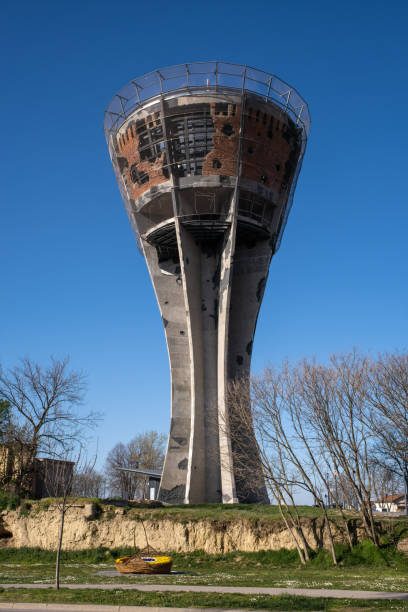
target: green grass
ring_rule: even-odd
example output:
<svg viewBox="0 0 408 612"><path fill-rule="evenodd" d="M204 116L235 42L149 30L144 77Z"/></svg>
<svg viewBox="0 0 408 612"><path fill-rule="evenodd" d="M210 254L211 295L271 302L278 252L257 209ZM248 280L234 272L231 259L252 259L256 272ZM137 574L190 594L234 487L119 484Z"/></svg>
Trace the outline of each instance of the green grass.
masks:
<svg viewBox="0 0 408 612"><path fill-rule="evenodd" d="M193 571L199 568L210 572L216 569L233 567L240 563L248 569L262 566L263 570L278 568L297 568L299 564L299 558L296 550L283 549L277 550L263 550L255 552L243 552L237 551L219 554L211 555L199 550L188 553L171 553L175 564L189 571ZM365 568L376 567L391 567L395 569L408 572L408 557L398 552L394 546L388 545L378 549L370 541L366 540L349 549L345 546L336 543L336 554L341 567L350 567L361 566ZM104 547L70 551L61 551L61 562L71 564L79 563L90 564L113 563L116 558L135 552L132 547L110 549ZM6 548L0 549L0 564L51 564L55 561L55 551L33 548L23 548ZM304 570L315 569L334 569L330 553L325 550L321 550L316 553L311 553L311 560Z"/></svg>
<svg viewBox="0 0 408 612"><path fill-rule="evenodd" d="M15 510L20 504L20 497L14 493L10 493L0 489L0 511L8 509L9 510Z"/></svg>
<svg viewBox="0 0 408 612"><path fill-rule="evenodd" d="M128 510L129 514L139 518L163 519L197 521L206 519L211 520L223 521L244 519L254 521L262 520L271 521L282 520L278 506L255 504L198 504L196 505L182 505L168 506L160 508L133 508ZM300 515L305 518L316 518L322 516L322 511L318 508L310 506L299 506L298 509Z"/></svg>
<svg viewBox="0 0 408 612"><path fill-rule="evenodd" d="M278 506L254 504L213 504L179 505L158 507L139 504L131 502L123 508L128 517L138 519L167 519L177 521L190 521L209 520L224 521L244 519L254 521L264 520L269 521L282 520ZM75 500L75 504L95 503L100 511L100 518L111 520L115 518L115 504L103 504L98 498L80 498ZM30 510L33 514L46 510L56 502L52 497L39 500L24 500L23 504L29 502ZM317 518L322 516L321 509L311 506L298 506L299 515L305 518ZM14 509L21 503L17 498L12 500L7 495L0 491L0 510L5 508ZM337 511L331 511L335 516Z"/></svg>
<svg viewBox="0 0 408 612"><path fill-rule="evenodd" d="M117 589L112 591L92 589L80 590L61 589L57 592L53 589L36 590L11 588L0 591L0 602L48 603L119 605L182 607L206 607L259 609L277 611L313 611L346 610L350 611L371 610L408 610L408 602L393 600L361 600L337 599L297 596L286 595L282 596L250 595L206 593L168 592L155 592L147 593Z"/></svg>
<svg viewBox="0 0 408 612"><path fill-rule="evenodd" d="M262 551L250 553L240 552L212 555L199 551L188 553L173 553L173 575L121 575L114 570L114 559L132 551L128 549L109 550L105 548L77 551L62 551L61 583L74 584L156 584L253 586L374 590L383 591L408 591L408 558L397 552L394 547L388 546L378 551L370 542L363 542L349 552L345 547L337 546L340 563L338 567L333 567L329 554L325 550L315 554L306 567L300 565L296 552L283 549L276 551ZM55 552L38 549L0 549L0 583L32 583L53 584L55 567Z"/></svg>

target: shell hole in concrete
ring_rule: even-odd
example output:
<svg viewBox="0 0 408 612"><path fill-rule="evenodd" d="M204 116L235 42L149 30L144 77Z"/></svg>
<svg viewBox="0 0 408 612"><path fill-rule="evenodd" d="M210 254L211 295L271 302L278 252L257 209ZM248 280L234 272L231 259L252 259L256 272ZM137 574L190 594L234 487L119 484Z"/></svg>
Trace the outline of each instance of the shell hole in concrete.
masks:
<svg viewBox="0 0 408 612"><path fill-rule="evenodd" d="M137 165L133 164L130 169L130 176L133 183L136 183L140 185L149 181L149 176L146 172L142 171L139 172L137 169Z"/></svg>
<svg viewBox="0 0 408 612"><path fill-rule="evenodd" d="M234 130L231 124L227 123L225 123L221 131L222 131L223 134L229 137L230 136L234 133Z"/></svg>

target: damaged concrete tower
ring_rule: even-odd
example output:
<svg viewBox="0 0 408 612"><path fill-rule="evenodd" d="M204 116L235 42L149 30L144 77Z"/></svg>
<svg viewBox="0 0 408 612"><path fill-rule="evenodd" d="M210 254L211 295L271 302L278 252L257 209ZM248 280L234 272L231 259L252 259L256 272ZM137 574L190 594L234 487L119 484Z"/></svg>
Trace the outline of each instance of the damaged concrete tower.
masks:
<svg viewBox="0 0 408 612"><path fill-rule="evenodd" d="M234 438L228 428L227 390L229 381L249 376L254 335L271 259L280 245L304 152L310 123L307 105L294 89L273 75L245 66L213 62L188 64L158 70L132 81L114 97L105 114L105 132L113 165L138 245L146 260L165 329L171 372L171 428L158 499L173 503L252 502L268 503L260 469L253 468L245 475L234 470ZM247 452L256 456L255 447Z"/></svg>

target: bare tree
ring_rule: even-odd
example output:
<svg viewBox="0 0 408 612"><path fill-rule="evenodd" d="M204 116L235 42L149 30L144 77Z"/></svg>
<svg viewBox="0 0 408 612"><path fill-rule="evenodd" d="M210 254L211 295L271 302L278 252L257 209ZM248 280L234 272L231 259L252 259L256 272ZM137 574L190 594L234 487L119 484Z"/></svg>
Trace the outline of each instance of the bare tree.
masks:
<svg viewBox="0 0 408 612"><path fill-rule="evenodd" d="M369 371L369 383L367 393L368 410L366 416L367 424L372 430L378 441L376 449L376 455L377 463L381 465L391 473L403 480L405 491L405 511L408 515L408 354L391 354L387 353L379 356L377 360L371 363Z"/></svg>
<svg viewBox="0 0 408 612"><path fill-rule="evenodd" d="M106 471L111 493L118 494L123 498L130 499L134 499L136 495L140 497L144 497L146 486L146 479L142 476L132 473L122 471L118 468L135 468L158 469L162 467L164 459L164 446L166 438L165 435L153 430L135 436L128 444L119 443L109 452L106 462Z"/></svg>
<svg viewBox="0 0 408 612"><path fill-rule="evenodd" d="M75 469L74 472L72 487L72 494L79 497L91 497L102 498L106 496L107 481L105 476L97 471L91 466L86 465Z"/></svg>
<svg viewBox="0 0 408 612"><path fill-rule="evenodd" d="M50 363L44 367L28 358L22 359L19 365L7 371L0 370L0 399L8 402L13 424L10 443L25 451L20 453L23 459L20 473L16 475L14 484L17 489L30 491L34 460L38 453L49 454L53 451L57 455L69 453L76 444L84 441L86 429L93 428L100 419L100 414L94 413L81 414L78 410L83 402L86 387L84 373L68 369L69 359L66 357L60 360L51 358Z"/></svg>
<svg viewBox="0 0 408 612"><path fill-rule="evenodd" d="M367 372L370 360L354 351L347 355L332 355L329 366L321 366L305 360L302 364L303 370L303 384L305 403L308 407L308 418L311 429L320 443L321 453L331 474L341 475L337 482L342 498L346 500L347 505L360 513L367 536L378 546L378 533L371 506L372 495L374 491L371 468L371 459L376 437L366 421Z"/></svg>
<svg viewBox="0 0 408 612"><path fill-rule="evenodd" d="M305 564L309 559L309 549L298 510L294 498L294 490L299 480L294 473L294 467L288 452L288 443L284 435L283 415L280 410L278 386L268 383L263 376L254 381L254 389L252 398L248 381L244 378L231 382L228 389L228 423L220 423L220 427L225 427L230 433L235 478L246 482L246 489L259 490L266 483L269 493L278 505L282 519L290 534L293 542L298 552L301 563ZM252 402L252 411L248 408ZM225 462L221 456L221 463Z"/></svg>
<svg viewBox="0 0 408 612"><path fill-rule="evenodd" d="M86 471L94 468L82 460L82 450L79 445L76 450L71 449L70 453L60 455L61 459L49 458L43 460L42 476L46 488L49 495L55 498L54 502L60 514L60 526L57 547L55 577L55 588L60 589L60 574L61 556L66 513L77 501L77 497L72 496L72 489L73 485L75 468L80 471ZM56 448L52 455L56 456Z"/></svg>

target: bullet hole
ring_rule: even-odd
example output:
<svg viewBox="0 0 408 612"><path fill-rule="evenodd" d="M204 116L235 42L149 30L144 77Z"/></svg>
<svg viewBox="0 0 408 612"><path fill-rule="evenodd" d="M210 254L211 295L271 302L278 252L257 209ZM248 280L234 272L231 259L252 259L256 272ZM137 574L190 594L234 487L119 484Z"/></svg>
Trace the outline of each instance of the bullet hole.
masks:
<svg viewBox="0 0 408 612"><path fill-rule="evenodd" d="M264 185L265 184L268 182L268 178L267 175L261 175L261 181Z"/></svg>
<svg viewBox="0 0 408 612"><path fill-rule="evenodd" d="M247 344L246 349L246 351L249 356L251 355L252 351L253 344L253 340L252 340Z"/></svg>
<svg viewBox="0 0 408 612"><path fill-rule="evenodd" d="M186 257L185 262L188 266L189 263L189 259L190 258Z"/></svg>
<svg viewBox="0 0 408 612"><path fill-rule="evenodd" d="M182 330L180 330L179 334L180 332L180 335L184 336L185 334L186 333Z"/></svg>
<svg viewBox="0 0 408 612"><path fill-rule="evenodd" d="M164 304L167 305L169 303L167 299L165 302L164 300Z"/></svg>
<svg viewBox="0 0 408 612"><path fill-rule="evenodd" d="M236 361L238 365L242 365L243 363L243 357L241 355L237 355L236 360Z"/></svg>
<svg viewBox="0 0 408 612"><path fill-rule="evenodd" d="M117 157L116 160L117 161L120 172L121 173L123 173L124 169L128 167L128 162L126 158L122 157Z"/></svg>
<svg viewBox="0 0 408 612"><path fill-rule="evenodd" d="M182 470L186 470L188 465L188 461L186 457L185 459L184 459L178 463L178 469Z"/></svg>
<svg viewBox="0 0 408 612"><path fill-rule="evenodd" d="M180 286L182 285L182 280L180 276L176 279L176 283Z"/></svg>
<svg viewBox="0 0 408 612"><path fill-rule="evenodd" d="M214 159L213 162L213 168L217 169L221 168L221 161L220 163L219 159Z"/></svg>
<svg viewBox="0 0 408 612"><path fill-rule="evenodd" d="M174 440L180 446L185 446L187 443L187 439L183 437L178 437L172 436L172 440Z"/></svg>
<svg viewBox="0 0 408 612"><path fill-rule="evenodd" d="M166 329L167 326L169 321L166 318L162 317L163 324Z"/></svg>
<svg viewBox="0 0 408 612"><path fill-rule="evenodd" d="M207 309L206 305L203 303L201 306L201 310L204 311L208 310Z"/></svg>
<svg viewBox="0 0 408 612"><path fill-rule="evenodd" d="M230 136L234 133L234 130L231 124L227 123L226 122L221 130L223 134L229 137Z"/></svg>

